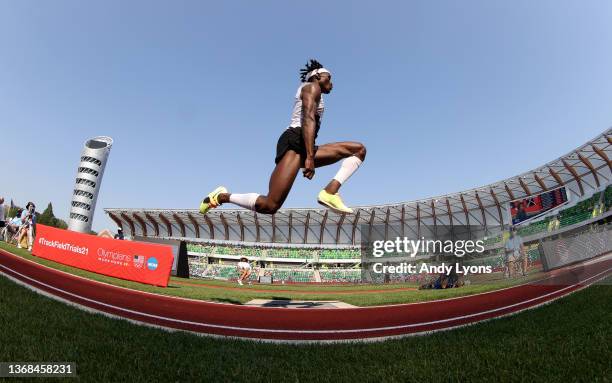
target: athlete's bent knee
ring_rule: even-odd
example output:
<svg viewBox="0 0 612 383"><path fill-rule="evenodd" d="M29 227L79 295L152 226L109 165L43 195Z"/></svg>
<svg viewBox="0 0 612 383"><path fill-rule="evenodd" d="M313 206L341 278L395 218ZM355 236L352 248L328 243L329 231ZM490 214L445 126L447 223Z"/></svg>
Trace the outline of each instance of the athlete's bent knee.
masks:
<svg viewBox="0 0 612 383"><path fill-rule="evenodd" d="M268 214L274 214L279 210L281 206L279 203L272 201L266 201L266 203L262 205L260 209L259 209L261 213Z"/></svg>
<svg viewBox="0 0 612 383"><path fill-rule="evenodd" d="M364 161L366 157L367 152L366 148L362 143L358 143L357 150L355 154L354 155L358 157L361 161Z"/></svg>

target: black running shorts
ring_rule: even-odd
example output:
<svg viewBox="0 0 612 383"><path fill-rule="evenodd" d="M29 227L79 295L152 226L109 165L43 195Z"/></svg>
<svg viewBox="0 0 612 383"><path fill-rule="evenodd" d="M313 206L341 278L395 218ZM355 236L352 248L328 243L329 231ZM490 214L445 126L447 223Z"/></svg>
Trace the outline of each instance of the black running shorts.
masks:
<svg viewBox="0 0 612 383"><path fill-rule="evenodd" d="M304 157L306 156L306 150L303 138L302 131L302 127L290 127L280 136L277 145L275 163L278 164L288 150L292 150ZM315 144L315 153L318 148Z"/></svg>

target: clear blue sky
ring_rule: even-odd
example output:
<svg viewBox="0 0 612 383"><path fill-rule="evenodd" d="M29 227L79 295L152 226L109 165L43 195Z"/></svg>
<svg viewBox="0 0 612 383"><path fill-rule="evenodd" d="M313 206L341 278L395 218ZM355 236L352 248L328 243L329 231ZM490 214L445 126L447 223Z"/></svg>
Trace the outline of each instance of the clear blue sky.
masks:
<svg viewBox="0 0 612 383"><path fill-rule="evenodd" d="M334 90L326 99L326 113L318 141L359 140L369 148L366 162L341 191L348 205L357 205L404 201L477 187L533 168L566 153L612 125L612 1L402 1L352 2L234 1L0 1L0 123L2 146L0 194L22 205L32 199L41 211L50 200L57 216L66 220L82 142L95 135L110 135L115 141L102 185L93 229L115 226L103 215L103 207L196 208L203 195L220 183L237 192L266 192L277 140L288 123L300 67L310 58L318 59L333 72ZM317 207L316 195L338 169L334 166L318 170L313 181L299 177L284 207Z"/></svg>

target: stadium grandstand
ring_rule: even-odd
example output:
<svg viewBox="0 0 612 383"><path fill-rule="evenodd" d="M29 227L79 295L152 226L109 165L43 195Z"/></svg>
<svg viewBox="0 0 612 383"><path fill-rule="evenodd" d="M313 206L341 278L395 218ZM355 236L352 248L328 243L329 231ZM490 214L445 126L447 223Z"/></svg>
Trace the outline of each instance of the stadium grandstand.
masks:
<svg viewBox="0 0 612 383"><path fill-rule="evenodd" d="M413 201L371 206L354 207L355 213L350 215L336 213L326 209L304 208L285 208L272 215L264 215L241 209L217 209L203 216L195 209L109 208L104 210L114 222L132 237L186 241L189 258L190 275L194 277L228 279L234 279L238 276L234 264L242 257L246 257L256 266L250 280L269 274L277 281L303 283L313 282L356 283L361 281L361 253L360 242L363 235L378 231L385 239L408 236L435 235L438 227L478 226L484 229L479 238L483 238L487 250L486 256L476 259L465 259L466 264L489 265L501 270L503 249L509 226L513 223L512 202L550 193L551 198L561 198L563 203L518 224L518 232L525 242L530 264L537 265L540 257L537 244L542 238L561 233L592 223L606 221L612 212L612 128L567 154L533 170L484 186L460 192Z"/></svg>

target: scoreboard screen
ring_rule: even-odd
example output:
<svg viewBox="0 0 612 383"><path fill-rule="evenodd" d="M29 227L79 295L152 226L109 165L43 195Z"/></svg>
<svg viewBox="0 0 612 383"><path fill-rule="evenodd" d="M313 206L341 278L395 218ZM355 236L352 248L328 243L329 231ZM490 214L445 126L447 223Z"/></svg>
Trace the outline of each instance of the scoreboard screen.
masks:
<svg viewBox="0 0 612 383"><path fill-rule="evenodd" d="M509 207L513 225L526 221L541 215L550 210L558 207L568 202L568 197L565 187L561 187L554 190L541 193L537 195L511 201Z"/></svg>

